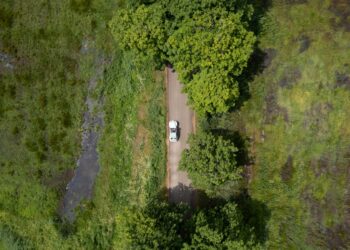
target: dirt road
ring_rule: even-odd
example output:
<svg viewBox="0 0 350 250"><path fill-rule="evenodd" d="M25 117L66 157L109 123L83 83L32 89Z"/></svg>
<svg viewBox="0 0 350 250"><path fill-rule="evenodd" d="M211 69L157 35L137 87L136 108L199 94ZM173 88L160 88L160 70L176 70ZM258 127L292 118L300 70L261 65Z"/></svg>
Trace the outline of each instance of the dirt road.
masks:
<svg viewBox="0 0 350 250"><path fill-rule="evenodd" d="M168 116L168 120L176 120L179 122L180 134L179 141L174 143L169 142L168 153L168 178L169 200L171 202L178 203L183 202L193 206L195 197L195 193L191 186L191 182L187 175L187 173L183 171L179 171L178 166L181 156L182 151L188 146L187 141L189 134L193 132L193 124L194 114L187 104L187 96L181 92L182 86L178 80L177 75L171 68L167 68L167 84Z"/></svg>

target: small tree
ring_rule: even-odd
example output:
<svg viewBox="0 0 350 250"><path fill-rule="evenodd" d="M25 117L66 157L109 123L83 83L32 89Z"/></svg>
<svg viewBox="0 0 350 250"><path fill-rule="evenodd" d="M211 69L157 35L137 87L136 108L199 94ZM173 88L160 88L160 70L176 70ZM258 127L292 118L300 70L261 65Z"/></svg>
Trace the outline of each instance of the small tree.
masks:
<svg viewBox="0 0 350 250"><path fill-rule="evenodd" d="M183 153L180 163L180 168L187 171L195 186L195 187L209 191L228 181L236 181L241 179L242 168L237 166L236 157L237 148L235 146L231 141L225 139L221 136L215 136L210 133L201 132L190 136L189 141L190 149L186 149Z"/></svg>

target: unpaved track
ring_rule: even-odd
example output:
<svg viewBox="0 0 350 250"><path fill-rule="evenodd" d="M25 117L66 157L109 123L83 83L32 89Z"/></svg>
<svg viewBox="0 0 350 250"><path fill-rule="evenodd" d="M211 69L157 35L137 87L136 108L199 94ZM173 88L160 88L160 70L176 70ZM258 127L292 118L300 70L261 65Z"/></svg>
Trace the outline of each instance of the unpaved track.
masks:
<svg viewBox="0 0 350 250"><path fill-rule="evenodd" d="M194 114L187 104L187 96L181 92L182 86L178 80L178 76L169 66L167 69L167 80L168 120L176 120L179 122L180 132L180 136L179 141L174 143L168 142L168 178L169 202L179 203L182 202L194 206L195 192L192 188L190 179L188 177L187 173L178 169L179 162L181 158L181 154L184 149L188 147L187 142L189 134L193 132L193 128Z"/></svg>

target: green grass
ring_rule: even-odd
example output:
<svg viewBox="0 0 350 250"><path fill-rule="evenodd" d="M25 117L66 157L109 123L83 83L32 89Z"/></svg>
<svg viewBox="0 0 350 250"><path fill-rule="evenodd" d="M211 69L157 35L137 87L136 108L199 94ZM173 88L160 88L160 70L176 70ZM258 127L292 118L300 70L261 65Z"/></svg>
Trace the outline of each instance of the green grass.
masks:
<svg viewBox="0 0 350 250"><path fill-rule="evenodd" d="M69 1L58 1L54 2L40 1L2 1L0 5L1 27L0 39L1 43L0 51L10 56L14 67L13 71L1 69L0 86L0 158L1 169L0 174L0 220L3 227L8 229L6 234L8 239L24 239L18 242L27 242L27 247L42 248L44 244L48 247L58 247L55 242L59 237L54 226L57 207L67 180L62 180L54 185L56 177L75 167L76 159L80 149L80 138L81 114L84 109L85 83L86 79L79 69L79 61L84 60L80 55L79 50L81 39L92 31L90 25L91 17L80 15L69 8ZM46 231L47 236L40 231Z"/></svg>
<svg viewBox="0 0 350 250"><path fill-rule="evenodd" d="M113 1L84 1L76 0L54 1L4 1L0 2L0 51L13 59L14 71L7 70L0 64L0 194L0 247L8 249L14 248L57 249L71 248L76 249L90 249L107 248L111 245L114 233L115 217L134 197L130 197L130 176L133 158L132 146L139 123L137 113L142 92L146 91L150 96L149 101L145 102L147 117L143 122L149 132L150 150L147 179L143 183L144 196L148 198L160 190L165 173L165 160L164 129L165 117L162 79L154 76L153 63L147 59L135 64L133 55L118 53L114 42L109 33L107 23L113 13L117 3ZM61 177L75 168L80 151L82 115L86 108L84 103L87 92L87 82L94 74L95 57L97 53L102 53L112 60L109 64L94 96L99 97L103 95L105 99L105 128L99 145L101 169L97 182L93 201L84 203L85 209L79 215L75 225L65 225L58 219L57 210L69 179ZM80 51L87 40L91 49L88 53ZM146 78L142 84L138 78Z"/></svg>
<svg viewBox="0 0 350 250"><path fill-rule="evenodd" d="M272 213L268 224L269 240L267 244L268 248L329 248L333 246L345 246L349 244L346 228L348 203L346 195L349 190L348 174L350 142L350 117L348 112L350 108L350 81L340 86L341 80L338 75L350 76L348 60L350 53L347 47L350 35L343 27L334 25L331 1L322 1L314 0L304 4L285 4L274 0L263 21L264 31L260 38L260 48L274 55L270 65L265 68L262 73L257 75L250 85L251 97L240 110L219 119L215 126L241 131L243 135L252 138L250 153L254 160L252 182L249 186L250 196L267 204ZM301 51L303 40L309 40L309 47ZM341 6L337 8L350 10L350 5Z"/></svg>
<svg viewBox="0 0 350 250"><path fill-rule="evenodd" d="M110 187L108 194L114 202L122 206L128 204L131 197L128 191L131 176L133 160L133 143L135 139L138 126L145 126L150 133L151 148L151 154L149 158L149 175L150 179L158 178L155 182L150 180L147 181L147 186L154 185L152 188L148 188L147 195L152 195L159 190L164 176L165 162L165 150L164 139L165 129L160 125L165 123L165 115L163 99L163 83L161 79L155 80L153 73L153 62L147 59L141 63L133 63L134 58L132 54L119 52L113 62L106 75L105 83L102 87L106 101L105 107L106 111L106 126L104 129L104 135L100 143L99 150L101 154L101 162L105 169L102 168L101 175L99 179L101 188L107 183ZM138 117L138 113L141 103L146 113L145 119L141 120ZM146 101L142 99L144 91L150 95ZM105 177L109 179L106 183L103 179Z"/></svg>
<svg viewBox="0 0 350 250"><path fill-rule="evenodd" d="M123 212L133 206L143 206L148 199L158 194L165 176L165 129L163 125L165 121L165 109L163 97L163 84L162 77L154 78L154 66L151 60L146 59L140 63L135 62L133 54L118 51L106 73L104 82L100 90L105 99L105 125L103 135L99 144L100 162L102 167L97 180L94 199L81 216L77 223L77 233L71 236L74 240L80 239L79 245L87 249L94 249L98 247L105 249L114 244L120 244L120 242L113 241L123 230L116 221L118 217L123 216ZM150 147L148 155L144 155L146 162L141 163L142 168L138 169L134 162L135 152L135 143L139 126L144 126L150 144L143 147ZM141 120L138 114L141 104L146 116ZM144 93L150 94L144 101ZM132 173L136 170L141 172Z"/></svg>

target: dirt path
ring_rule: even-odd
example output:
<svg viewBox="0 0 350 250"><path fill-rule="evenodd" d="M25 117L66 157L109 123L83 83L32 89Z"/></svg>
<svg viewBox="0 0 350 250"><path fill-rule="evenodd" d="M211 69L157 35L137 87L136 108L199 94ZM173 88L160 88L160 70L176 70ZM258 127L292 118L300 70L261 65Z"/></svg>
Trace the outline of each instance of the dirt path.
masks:
<svg viewBox="0 0 350 250"><path fill-rule="evenodd" d="M179 121L180 133L179 141L174 143L168 142L168 179L169 201L176 203L184 202L192 206L194 205L195 193L191 185L191 180L188 178L187 173L178 169L178 165L181 158L182 151L188 146L187 141L189 134L193 132L194 126L193 122L194 120L194 114L187 104L187 96L181 92L182 86L178 80L178 76L171 68L167 68L167 80L168 120L175 120Z"/></svg>

